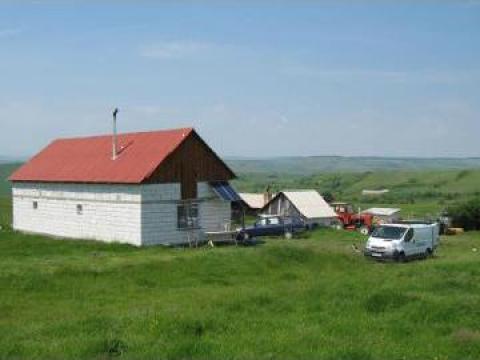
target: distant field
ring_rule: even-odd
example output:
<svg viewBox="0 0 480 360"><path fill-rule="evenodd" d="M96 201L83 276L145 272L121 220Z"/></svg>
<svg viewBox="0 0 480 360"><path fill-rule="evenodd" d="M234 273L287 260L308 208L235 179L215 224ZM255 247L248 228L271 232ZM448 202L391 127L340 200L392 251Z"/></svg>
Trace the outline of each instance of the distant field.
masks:
<svg viewBox="0 0 480 360"><path fill-rule="evenodd" d="M385 206L396 204L429 204L434 208L442 208L454 201L469 198L480 195L480 170L434 170L430 171L384 171L353 173L323 173L310 176L243 174L233 184L242 191L263 191L270 183L275 190L313 188L322 193L331 193L338 200L344 200L362 204L375 203ZM385 189L389 189L391 193L380 197L365 197L361 195L362 190L367 189L372 190Z"/></svg>
<svg viewBox="0 0 480 360"><path fill-rule="evenodd" d="M0 163L0 197L3 197L10 196L10 184L7 179L14 170L20 166L20 164L18 163L8 164L4 164Z"/></svg>
<svg viewBox="0 0 480 360"><path fill-rule="evenodd" d="M167 249L159 247L144 249L90 242L51 240L38 236L0 233L0 358L22 358L102 359L118 356L129 359L148 358L183 359L454 359L477 359L480 352L480 266L480 254L471 250L480 247L480 232L443 239L437 258L404 264L376 263L365 259L350 248L353 243L361 245L365 239L356 233L328 231L316 231L308 239L272 240L255 247L227 247L211 249Z"/></svg>
<svg viewBox="0 0 480 360"><path fill-rule="evenodd" d="M480 170L480 158L461 158L457 159L449 158L399 158L377 157L352 157L330 156L312 156L310 157L292 157L261 159L235 159L227 160L227 163L236 171L240 173L265 174L310 175L322 172L352 172L381 171L388 170L392 171L403 170L415 171L424 170L458 170L475 168Z"/></svg>

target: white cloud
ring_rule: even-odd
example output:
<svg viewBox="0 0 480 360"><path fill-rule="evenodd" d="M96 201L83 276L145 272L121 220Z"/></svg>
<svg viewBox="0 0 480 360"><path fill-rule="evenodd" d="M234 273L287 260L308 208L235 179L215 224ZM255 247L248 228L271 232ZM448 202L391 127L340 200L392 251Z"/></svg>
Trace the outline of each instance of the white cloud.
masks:
<svg viewBox="0 0 480 360"><path fill-rule="evenodd" d="M167 41L148 45L141 48L140 55L143 57L159 59L177 59L184 58L203 53L218 47L219 46L212 43L191 41Z"/></svg>

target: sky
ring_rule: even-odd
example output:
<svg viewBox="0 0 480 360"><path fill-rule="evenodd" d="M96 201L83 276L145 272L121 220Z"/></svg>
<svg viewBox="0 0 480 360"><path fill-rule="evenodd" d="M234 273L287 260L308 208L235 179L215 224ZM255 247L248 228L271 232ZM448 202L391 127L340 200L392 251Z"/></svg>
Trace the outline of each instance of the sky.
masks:
<svg viewBox="0 0 480 360"><path fill-rule="evenodd" d="M142 131L191 126L222 156L255 157L331 155L357 156L448 157L480 157L480 0L436 1L338 1L158 1L4 1L0 2L0 156L30 157L55 138L111 133L111 111L118 106L118 128L120 132Z"/></svg>

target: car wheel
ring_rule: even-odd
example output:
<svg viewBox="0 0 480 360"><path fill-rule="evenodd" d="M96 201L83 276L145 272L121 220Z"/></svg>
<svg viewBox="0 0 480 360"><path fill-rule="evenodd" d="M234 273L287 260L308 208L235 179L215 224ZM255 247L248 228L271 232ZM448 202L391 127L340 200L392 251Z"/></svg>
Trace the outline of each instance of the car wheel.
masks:
<svg viewBox="0 0 480 360"><path fill-rule="evenodd" d="M334 228L337 230L342 230L344 229L344 225L340 223L338 223L334 225Z"/></svg>
<svg viewBox="0 0 480 360"><path fill-rule="evenodd" d="M250 239L250 236L246 231L243 235L243 240L246 241Z"/></svg>
<svg viewBox="0 0 480 360"><path fill-rule="evenodd" d="M293 238L293 234L290 232L286 232L285 234L285 238L289 240Z"/></svg>
<svg viewBox="0 0 480 360"><path fill-rule="evenodd" d="M426 258L428 258L432 256L433 255L433 251L429 248L426 250L425 257Z"/></svg>
<svg viewBox="0 0 480 360"><path fill-rule="evenodd" d="M407 260L404 252L400 252L402 253L399 253L397 257L397 261L401 263L405 263Z"/></svg>

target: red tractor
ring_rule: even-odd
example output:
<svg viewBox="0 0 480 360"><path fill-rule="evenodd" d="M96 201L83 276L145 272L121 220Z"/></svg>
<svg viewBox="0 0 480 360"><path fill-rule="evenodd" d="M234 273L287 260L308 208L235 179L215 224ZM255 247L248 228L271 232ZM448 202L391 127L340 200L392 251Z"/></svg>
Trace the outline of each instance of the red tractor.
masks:
<svg viewBox="0 0 480 360"><path fill-rule="evenodd" d="M337 214L337 217L339 221L338 225L337 225L339 229L354 230L358 231L364 235L368 235L372 229L374 221L373 216L368 214L363 214L359 212L354 212L353 206L348 203L343 203L338 202L330 204Z"/></svg>

